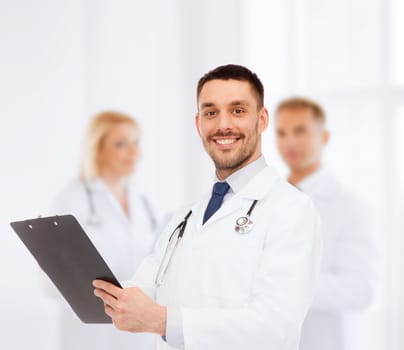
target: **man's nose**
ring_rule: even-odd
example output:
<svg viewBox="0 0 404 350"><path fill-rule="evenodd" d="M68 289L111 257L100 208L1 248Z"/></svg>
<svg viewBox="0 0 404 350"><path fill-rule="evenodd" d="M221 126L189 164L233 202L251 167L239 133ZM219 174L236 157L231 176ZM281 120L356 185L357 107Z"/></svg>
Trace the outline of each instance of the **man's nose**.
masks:
<svg viewBox="0 0 404 350"><path fill-rule="evenodd" d="M138 150L138 145L136 144L130 144L129 147L129 153L132 155L136 154Z"/></svg>
<svg viewBox="0 0 404 350"><path fill-rule="evenodd" d="M218 129L224 130L233 128L232 127L232 115L228 112L225 111L225 112L220 113L218 120L218 126L217 124Z"/></svg>

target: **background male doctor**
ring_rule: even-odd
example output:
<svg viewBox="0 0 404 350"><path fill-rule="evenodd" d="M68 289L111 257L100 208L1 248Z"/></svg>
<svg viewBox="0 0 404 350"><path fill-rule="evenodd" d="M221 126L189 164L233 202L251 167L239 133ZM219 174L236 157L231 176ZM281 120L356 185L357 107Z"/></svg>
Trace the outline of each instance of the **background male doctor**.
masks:
<svg viewBox="0 0 404 350"><path fill-rule="evenodd" d="M325 127L325 113L319 104L307 98L295 97L281 102L277 109L276 122L277 144L282 157L290 169L289 182L297 187L312 198L321 216L324 239L324 257L313 304L302 328L301 350L347 350L346 335L344 316L347 312L360 311L370 305L374 291L377 259L376 246L371 224L371 216L364 205L358 199L336 180L332 173L322 167L322 152L329 139L329 134Z"/></svg>
<svg viewBox="0 0 404 350"><path fill-rule="evenodd" d="M212 191L191 207L179 211L158 241L154 253L145 259L127 288L120 289L104 281L94 281L95 295L103 300L106 311L118 329L134 332L152 332L162 336L158 345L159 349L181 348L197 350L250 349L297 350L301 326L312 299L315 282L320 263L321 245L319 218L309 198L280 178L272 167L268 166L261 154L261 135L268 125L268 113L263 104L264 96L263 86L256 75L243 66L226 65L209 72L199 80L197 91L198 111L196 117L196 127L206 150L215 164L217 181ZM171 262L166 264L166 248L172 232L185 216L181 241L177 230L170 242L179 242L175 249L170 249ZM250 212L253 225L243 233L235 231L237 219ZM166 270L164 274L158 273L160 265Z"/></svg>

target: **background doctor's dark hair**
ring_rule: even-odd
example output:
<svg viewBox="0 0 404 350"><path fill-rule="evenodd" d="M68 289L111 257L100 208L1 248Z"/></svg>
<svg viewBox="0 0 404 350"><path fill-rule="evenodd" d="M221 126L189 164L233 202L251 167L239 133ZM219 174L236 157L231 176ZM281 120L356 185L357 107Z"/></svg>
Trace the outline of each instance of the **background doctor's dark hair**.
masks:
<svg viewBox="0 0 404 350"><path fill-rule="evenodd" d="M240 65L229 64L220 66L210 71L200 78L198 82L197 89L197 101L204 85L208 82L212 80L230 80L230 79L248 82L256 95L259 109L264 105L264 88L262 83L256 74L251 71L247 68Z"/></svg>
<svg viewBox="0 0 404 350"><path fill-rule="evenodd" d="M140 127L137 121L129 115L115 111L104 111L94 116L90 121L84 140L82 149L82 153L79 176L81 180L89 180L100 176L100 172L99 157L103 142L108 133L112 127L118 124L129 124L135 128L137 135L137 141L139 141L141 132Z"/></svg>
<svg viewBox="0 0 404 350"><path fill-rule="evenodd" d="M297 97L292 97L284 100L279 103L276 109L276 115L281 111L287 109L297 110L302 109L309 109L312 113L313 117L323 125L326 123L326 115L324 110L322 106L317 102L311 99L305 97L301 97L295 96Z"/></svg>

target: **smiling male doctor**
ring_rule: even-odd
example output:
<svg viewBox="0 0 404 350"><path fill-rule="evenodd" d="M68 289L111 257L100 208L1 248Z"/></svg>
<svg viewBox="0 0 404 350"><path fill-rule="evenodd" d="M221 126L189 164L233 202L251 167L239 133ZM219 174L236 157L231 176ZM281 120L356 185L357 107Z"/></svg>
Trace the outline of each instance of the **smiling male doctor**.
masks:
<svg viewBox="0 0 404 350"><path fill-rule="evenodd" d="M153 254L146 258L126 288L121 289L101 280L94 281L95 295L103 300L106 312L118 329L133 332L149 332L161 335L158 349L226 350L251 349L294 350L298 348L301 326L312 299L315 282L319 270L321 250L321 235L318 215L308 197L281 179L273 168L267 165L261 153L261 135L268 125L268 113L264 105L264 89L258 77L244 66L226 65L210 71L199 80L197 91L198 111L196 117L196 127L206 150L215 164L217 181L210 192L191 207L179 211L160 238ZM244 217L248 212L253 223L249 226L236 224L237 219ZM183 219L187 223L175 232L167 249L172 232Z"/></svg>

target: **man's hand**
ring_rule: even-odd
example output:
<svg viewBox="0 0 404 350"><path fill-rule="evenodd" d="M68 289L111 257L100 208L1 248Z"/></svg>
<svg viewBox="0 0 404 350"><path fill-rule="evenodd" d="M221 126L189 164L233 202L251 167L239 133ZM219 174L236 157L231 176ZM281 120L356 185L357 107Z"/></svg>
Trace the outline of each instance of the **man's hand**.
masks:
<svg viewBox="0 0 404 350"><path fill-rule="evenodd" d="M137 287L122 289L108 282L100 280L95 280L92 285L95 287L94 294L103 300L106 314L111 317L113 322L117 329L133 332L142 332L155 333L165 337L166 331L166 308L156 303L146 295Z"/></svg>

